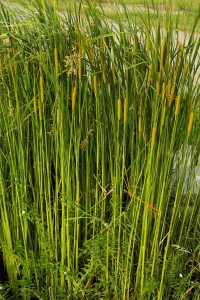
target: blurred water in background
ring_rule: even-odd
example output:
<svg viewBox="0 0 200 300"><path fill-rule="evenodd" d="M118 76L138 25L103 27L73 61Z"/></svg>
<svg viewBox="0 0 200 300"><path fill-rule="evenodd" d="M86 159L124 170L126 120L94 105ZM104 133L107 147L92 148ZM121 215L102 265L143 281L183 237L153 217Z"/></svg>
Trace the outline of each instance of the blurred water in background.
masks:
<svg viewBox="0 0 200 300"><path fill-rule="evenodd" d="M184 149L183 145L180 150L177 151L174 158L173 173L173 194L175 197L175 194L180 184L180 189L182 189L182 195L192 194L197 196L195 197L200 197L200 155L195 147L191 145L189 145Z"/></svg>

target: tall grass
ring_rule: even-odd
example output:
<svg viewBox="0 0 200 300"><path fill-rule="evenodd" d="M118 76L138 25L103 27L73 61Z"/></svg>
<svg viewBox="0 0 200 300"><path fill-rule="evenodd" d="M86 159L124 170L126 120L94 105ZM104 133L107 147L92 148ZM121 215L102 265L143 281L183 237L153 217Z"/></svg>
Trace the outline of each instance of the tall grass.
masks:
<svg viewBox="0 0 200 300"><path fill-rule="evenodd" d="M0 97L0 247L9 282L2 287L5 299L173 299L185 299L192 292L198 296L200 217L199 193L193 197L191 186L186 199L182 198L185 182L185 160L181 161L174 171L174 161L176 153L180 148L186 154L188 145L192 145L191 162L195 164L199 149L199 64L198 60L200 41L195 29L199 20L198 16L191 34L180 42L178 36L170 21L170 14L166 16L167 28L163 30L159 21L156 27L151 28L151 19L143 20L143 26L139 27L130 20L125 5L126 23L119 16L114 24L89 2L82 2L64 15L57 15L56 6L49 6L45 1L35 0L30 3L28 12L18 12L1 5ZM173 198L174 183L173 174L177 169L180 173Z"/></svg>

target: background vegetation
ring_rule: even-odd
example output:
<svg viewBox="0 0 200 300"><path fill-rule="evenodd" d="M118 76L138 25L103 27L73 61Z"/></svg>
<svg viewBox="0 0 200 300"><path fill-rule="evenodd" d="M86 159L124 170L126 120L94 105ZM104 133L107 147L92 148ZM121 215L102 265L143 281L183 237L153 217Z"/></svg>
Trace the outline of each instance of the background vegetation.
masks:
<svg viewBox="0 0 200 300"><path fill-rule="evenodd" d="M151 18L142 18L140 27L130 19L125 6L126 23L118 14L115 23L109 19L90 2L81 3L65 15L59 15L54 7L43 1L34 0L24 13L1 6L0 15L0 159L0 247L2 271L1 299L181 299L198 299L199 291L200 255L200 217L199 192L194 195L193 186L198 166L200 117L199 108L199 36L195 32L200 18L197 14L191 35L185 35L181 41L173 27L170 13L165 16L166 31L162 29L159 17L156 26L152 27ZM186 170L192 181L187 190L187 197L183 197L186 181ZM191 149L189 166L183 157L187 154L189 144ZM176 153L181 149L182 154L177 162Z"/></svg>
<svg viewBox="0 0 200 300"><path fill-rule="evenodd" d="M112 0L109 1L105 0L96 0L96 3L111 3L109 4L116 3L124 3L138 5L148 5L152 6L152 4L158 6L163 6L167 5L167 7L171 7L174 9L179 9L188 11L197 12L199 5L199 1L197 0L193 0L189 1L185 0L154 0L153 2L150 0L120 0L116 1ZM57 1L51 0L52 5L55 1L58 6L61 3L63 3L63 5L66 5L66 2L70 3L70 1L56 0ZM26 4L26 1L24 0L11 0L8 2L14 2L24 4Z"/></svg>
<svg viewBox="0 0 200 300"><path fill-rule="evenodd" d="M123 5L127 3L129 15L129 19L141 25L142 25L144 17L146 19L151 18L151 22L152 26L156 26L156 23L158 18L163 27L167 26L165 25L166 18L165 14L171 11L171 22L176 28L185 32L191 32L193 25L198 14L200 8L199 4L197 0L187 1L171 1L167 0L161 1L148 1L140 0L132 1L134 0L104 1L97 1L97 0L93 2L93 5L103 9L105 14L109 17L118 18L115 14L116 10L116 2L118 6L121 17L121 21L126 20L126 15L124 12ZM52 0L48 2L54 6L55 4L57 8L61 14L74 9L74 4L70 5L71 1ZM30 4L29 1L23 0L9 0L9 3L15 7L19 4L23 6L28 8ZM200 30L199 24L196 28L196 32Z"/></svg>
<svg viewBox="0 0 200 300"><path fill-rule="evenodd" d="M104 0L98 2L105 3L114 3L118 2L130 4L139 5L146 5L155 6L153 5L159 6L163 6L163 8L169 7L173 9L189 10L190 11L196 12L198 9L199 5L199 1L197 0L188 1L186 0L156 0L152 2L151 0L131 0L113 1L114 0L108 1L102 1Z"/></svg>

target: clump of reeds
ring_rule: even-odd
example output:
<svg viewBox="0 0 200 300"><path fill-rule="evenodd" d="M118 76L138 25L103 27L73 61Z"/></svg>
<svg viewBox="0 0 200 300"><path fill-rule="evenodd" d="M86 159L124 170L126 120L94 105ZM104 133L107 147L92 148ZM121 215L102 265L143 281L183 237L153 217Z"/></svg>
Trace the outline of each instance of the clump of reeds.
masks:
<svg viewBox="0 0 200 300"><path fill-rule="evenodd" d="M182 198L184 183L184 163L178 165L182 173L178 181L174 198L172 201L174 155L182 146L185 152L188 144L193 145L193 160L195 148L199 146L199 81L193 77L200 69L196 57L199 50L199 40L195 33L196 22L190 37L180 41L170 22L170 15L164 16L167 25L164 31L159 21L157 27L151 28L151 19L145 20L140 28L130 20L125 6L126 22L122 21L119 14L113 23L92 4L83 2L64 15L59 15L55 6L36 0L31 2L28 13L18 12L1 5L0 96L0 245L8 278L16 297L46 299L141 299L145 298L172 299L174 293L180 297L188 291L195 265L190 267L185 281L172 288L174 280L189 261L188 256L175 251L170 245L175 244L182 249L192 249L197 254L200 228L198 220L200 213L199 200L190 205L190 190L183 207Z"/></svg>

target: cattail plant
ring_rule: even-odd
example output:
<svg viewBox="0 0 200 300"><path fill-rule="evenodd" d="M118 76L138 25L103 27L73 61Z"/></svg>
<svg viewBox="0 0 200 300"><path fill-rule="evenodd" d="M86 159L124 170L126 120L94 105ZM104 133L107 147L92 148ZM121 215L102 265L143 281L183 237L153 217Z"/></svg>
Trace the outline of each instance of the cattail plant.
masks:
<svg viewBox="0 0 200 300"><path fill-rule="evenodd" d="M193 292L193 298L198 297L197 283L199 244L199 225L200 208L198 199L199 192L194 196L195 177L190 186L185 178L186 166L185 158L176 160L180 149L186 156L189 145L191 150L191 165L188 172L194 175L192 165L197 171L196 154L199 148L199 65L196 58L200 47L198 38L195 34L199 19L197 15L189 40L185 37L180 41L169 10L161 16L153 5L158 20L152 26L149 7L147 19L140 16L140 23L132 19L126 6L113 7L114 16L110 17L92 1L81 1L65 14L58 13L55 6L41 0L32 0L24 13L1 4L0 92L0 258L4 265L7 281L3 286L5 298L13 294L13 299L107 299L181 299ZM188 274L182 282L175 279L180 272ZM192 257L180 249L191 249ZM183 193L188 185L187 196ZM162 29L164 23L167 29Z"/></svg>

